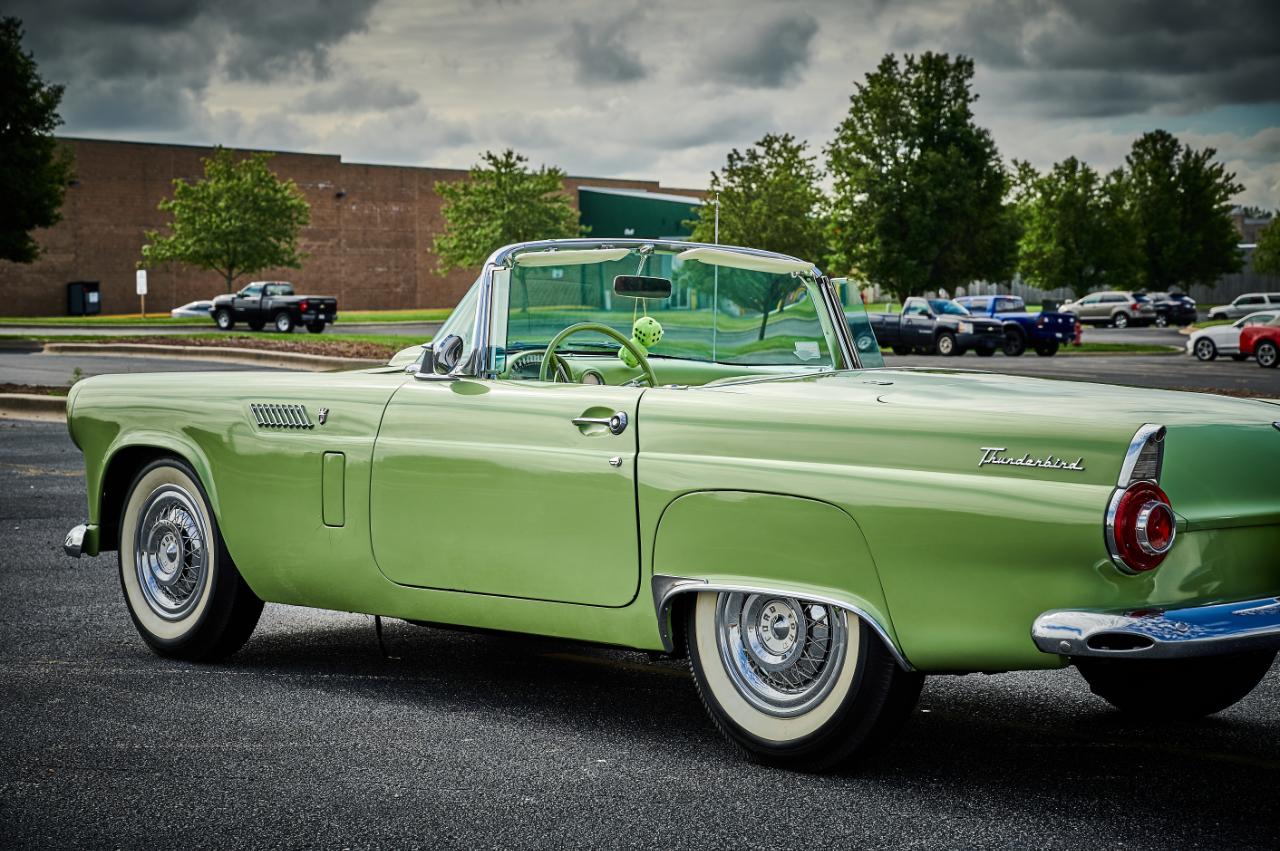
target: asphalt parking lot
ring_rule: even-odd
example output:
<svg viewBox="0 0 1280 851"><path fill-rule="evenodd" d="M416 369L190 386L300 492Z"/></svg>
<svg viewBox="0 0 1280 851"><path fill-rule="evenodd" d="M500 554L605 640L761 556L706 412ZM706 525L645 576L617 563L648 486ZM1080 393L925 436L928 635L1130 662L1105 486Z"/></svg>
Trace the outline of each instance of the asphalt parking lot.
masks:
<svg viewBox="0 0 1280 851"><path fill-rule="evenodd" d="M1280 820L1280 667L1243 703L1202 722L1133 726L1091 695L1074 671L930 678L917 714L894 745L856 772L806 777L744 763L712 730L683 666L623 651L518 637L457 633L388 622L389 659L381 658L369 617L270 605L247 648L225 665L188 665L151 656L133 630L120 596L113 555L76 562L61 555L62 535L85 515L81 460L61 424L0 421L0 726L0 843L8 848L129 847L699 847L737 845L908 847L1174 848L1275 847Z"/></svg>

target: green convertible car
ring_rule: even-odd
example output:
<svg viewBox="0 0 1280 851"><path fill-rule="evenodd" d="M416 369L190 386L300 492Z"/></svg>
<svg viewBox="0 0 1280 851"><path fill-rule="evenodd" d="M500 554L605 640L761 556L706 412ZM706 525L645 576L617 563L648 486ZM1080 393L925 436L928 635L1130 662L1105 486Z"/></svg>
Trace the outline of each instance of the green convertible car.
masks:
<svg viewBox="0 0 1280 851"><path fill-rule="evenodd" d="M860 305L806 261L766 251L678 242L578 239L518 244L498 249L431 345L411 347L383 367L348 372L113 375L79 381L68 396L69 431L86 458L89 520L66 536L70 555L117 551L124 598L141 637L160 655L202 661L232 654L250 637L265 600L450 625L557 636L688 657L697 688L718 728L746 753L763 762L811 771L836 766L879 746L913 710L926 674L1077 667L1094 692L1119 709L1149 718L1212 714L1245 697L1270 669L1280 636L1280 403L939 369L886 369Z"/></svg>

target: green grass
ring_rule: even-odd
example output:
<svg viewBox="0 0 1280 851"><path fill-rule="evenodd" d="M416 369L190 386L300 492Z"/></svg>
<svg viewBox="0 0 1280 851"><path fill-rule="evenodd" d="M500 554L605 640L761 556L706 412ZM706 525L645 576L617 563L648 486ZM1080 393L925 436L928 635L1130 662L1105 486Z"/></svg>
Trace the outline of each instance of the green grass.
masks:
<svg viewBox="0 0 1280 851"><path fill-rule="evenodd" d="M1191 333L1198 329L1231 324L1239 320L1233 319L1225 319L1207 320L1198 321L1187 327L1191 329Z"/></svg>
<svg viewBox="0 0 1280 851"><path fill-rule="evenodd" d="M151 326L212 324L212 320L205 320L198 318L172 318L166 315L149 315L145 318L136 313L115 315L77 316L41 316L33 317L11 316L0 316L0 325L42 326L101 325L122 325ZM436 308L432 309L339 311L339 323L366 322L394 323L405 322L428 322L443 321L452 312L452 308Z"/></svg>
<svg viewBox="0 0 1280 851"><path fill-rule="evenodd" d="M1080 345L1065 346L1059 350L1060 354L1114 353L1119 354L1160 354L1180 351L1179 347L1164 345L1141 344L1098 343L1084 343Z"/></svg>

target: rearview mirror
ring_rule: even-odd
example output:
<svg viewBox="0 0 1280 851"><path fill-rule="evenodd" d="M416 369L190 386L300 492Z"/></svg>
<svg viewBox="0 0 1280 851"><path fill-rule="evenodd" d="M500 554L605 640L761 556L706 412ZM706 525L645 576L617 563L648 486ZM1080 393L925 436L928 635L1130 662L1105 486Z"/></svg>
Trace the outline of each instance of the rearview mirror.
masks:
<svg viewBox="0 0 1280 851"><path fill-rule="evenodd" d="M672 292L672 282L666 278L651 276L627 275L620 275L615 277L613 286L615 295L633 298L654 299L665 299L670 297Z"/></svg>
<svg viewBox="0 0 1280 851"><path fill-rule="evenodd" d="M417 370L418 379L432 380L449 377L459 363L465 346L461 336L450 334L432 344L423 347L423 354Z"/></svg>

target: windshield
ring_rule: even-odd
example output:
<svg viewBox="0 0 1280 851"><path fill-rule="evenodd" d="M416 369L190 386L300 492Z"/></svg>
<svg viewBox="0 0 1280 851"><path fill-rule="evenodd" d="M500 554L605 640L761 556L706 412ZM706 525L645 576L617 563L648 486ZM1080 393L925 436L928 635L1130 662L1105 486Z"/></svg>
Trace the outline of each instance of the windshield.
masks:
<svg viewBox="0 0 1280 851"><path fill-rule="evenodd" d="M736 365L794 366L801 368L830 368L835 364L836 340L812 276L742 269L677 258L676 252L660 250L645 254L633 249L620 259L603 262L525 265L518 263L506 274L505 305L495 302L494 352L499 371L507 358L521 351L544 348L560 331L579 322L601 323L631 338L635 321L647 315L661 325L661 339L646 347L650 358ZM671 296L664 298L631 298L614 293L614 278L620 275L655 276L671 280ZM568 338L558 350L563 353L617 355L620 345L602 334L586 332Z"/></svg>
<svg viewBox="0 0 1280 851"><path fill-rule="evenodd" d="M942 299L930 299L929 303L934 312L938 314L945 314L965 316L971 315L969 311L961 305L953 301Z"/></svg>

